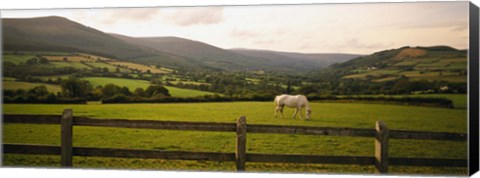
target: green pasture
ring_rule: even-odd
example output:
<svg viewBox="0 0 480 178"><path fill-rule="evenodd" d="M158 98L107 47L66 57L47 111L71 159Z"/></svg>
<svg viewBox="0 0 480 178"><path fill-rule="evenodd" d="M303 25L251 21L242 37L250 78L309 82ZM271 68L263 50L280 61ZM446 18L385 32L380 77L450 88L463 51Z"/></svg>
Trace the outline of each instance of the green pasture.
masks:
<svg viewBox="0 0 480 178"><path fill-rule="evenodd" d="M37 104L3 104L3 112L9 114L60 114L65 108L72 108L75 116L84 116L103 119L117 118L137 120L137 119L204 122L225 122L234 123L238 117L243 115L247 117L247 124L264 124L365 128L374 128L376 120L382 120L392 129L467 133L467 111L463 109L455 109L394 105L354 103L333 103L311 102L313 112L311 120L291 119L293 109L285 108L285 118L273 118L274 107L272 102L224 102L222 103L186 103L164 104L113 104L77 105ZM108 128L76 126L74 130L74 146L81 147L122 148L134 149L221 152L235 152L235 133L188 131L174 131ZM374 156L374 138L357 137L321 136L278 134L247 134L247 153L327 155L362 156ZM143 159L97 158L74 157L74 168L113 168L179 170L234 171L235 167L233 162L189 161L179 161ZM390 141L390 157L418 157L467 159L467 144L463 142L412 140L391 140ZM59 125L37 125L3 124L4 143L18 143L60 145ZM371 166L314 164L247 163L247 171L274 172L316 172L339 173L375 173L375 168ZM59 167L59 156L36 156L8 154L3 159L4 166L26 166ZM399 167L391 166L390 172L394 174L433 174L466 175L467 169L461 168Z"/></svg>
<svg viewBox="0 0 480 178"><path fill-rule="evenodd" d="M80 62L75 62L71 61L65 62L61 61L63 62L50 62L47 64L43 64L43 66L59 68L70 67L80 69L91 69L91 67L85 65Z"/></svg>
<svg viewBox="0 0 480 178"><path fill-rule="evenodd" d="M51 92L55 92L53 93L61 92L62 88L58 85L42 83L32 83L28 82L12 81L2 81L2 84L3 90L14 90L21 89L28 90L34 88L34 87L44 85L50 93Z"/></svg>
<svg viewBox="0 0 480 178"><path fill-rule="evenodd" d="M418 98L442 98L451 100L455 109L466 109L467 105L468 95L464 94L412 94L410 95L354 95L352 96L367 97L394 97L399 98L403 97ZM337 97L343 97L348 96L350 95L341 95Z"/></svg>
<svg viewBox="0 0 480 178"><path fill-rule="evenodd" d="M103 86L110 83L120 86L124 86L129 88L130 91L134 91L137 88L142 88L146 89L150 84L150 81L131 79L118 78L96 77L84 77L86 78L81 78L82 80L86 80L90 82L93 86L101 85ZM207 95L212 95L215 93L196 90L188 89L177 88L177 87L166 86L164 87L168 89L170 94L175 97L193 97Z"/></svg>
<svg viewBox="0 0 480 178"><path fill-rule="evenodd" d="M97 68L106 68L110 71L108 72L115 72L117 67L110 64L108 64L100 62L88 62L87 64ZM124 72L128 71L128 70L121 68L118 69L122 72Z"/></svg>
<svg viewBox="0 0 480 178"><path fill-rule="evenodd" d="M393 70L387 69L383 70L372 70L365 73L364 73L349 75L342 78L366 78L368 76L378 76L390 74L397 74L397 73L402 71L400 70L399 70L391 69Z"/></svg>
<svg viewBox="0 0 480 178"><path fill-rule="evenodd" d="M5 62L9 62L19 65L17 64L24 63L28 60L32 58L35 58L35 55L15 55L9 54L5 54L2 56L4 64Z"/></svg>

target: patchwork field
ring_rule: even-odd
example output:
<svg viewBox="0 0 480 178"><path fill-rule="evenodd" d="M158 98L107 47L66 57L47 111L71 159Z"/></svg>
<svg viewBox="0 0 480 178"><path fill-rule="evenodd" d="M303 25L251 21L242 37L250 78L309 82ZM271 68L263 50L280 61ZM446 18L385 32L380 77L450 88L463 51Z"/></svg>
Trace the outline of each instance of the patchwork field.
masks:
<svg viewBox="0 0 480 178"><path fill-rule="evenodd" d="M95 77L86 77L81 79L86 80L90 82L93 86L102 85L102 86L111 83L120 86L124 87L122 86L128 87L130 91L134 91L137 88L142 88L146 89L150 84L150 82L144 80L128 79L117 78ZM207 95L211 95L215 94L215 93L196 90L177 88L178 87L165 86L169 91L170 94L175 97L193 97Z"/></svg>
<svg viewBox="0 0 480 178"><path fill-rule="evenodd" d="M3 106L4 113L13 114L60 114L64 108L72 108L75 116L85 116L104 119L113 118L184 121L215 122L235 122L240 115L247 115L247 123L256 124L296 125L365 128L374 128L375 120L384 120L391 129L457 132L465 133L467 129L467 110L408 106L353 103L325 103L319 102L311 103L313 114L311 120L290 119L293 109L285 108L286 119L273 118L273 104L269 102L228 102L222 103L147 104L114 104L92 105L46 105L24 104L7 104ZM157 131L153 130L80 127L74 127L74 146L90 147L113 148L222 152L234 152L235 138L234 133L186 131ZM374 156L374 140L370 138L358 138L354 137L259 134L247 134L247 153L297 154L320 155ZM137 168L142 169L231 171L235 169L234 163L202 161L172 161L145 159L94 158L74 157L74 166L82 168ZM418 157L467 159L467 146L464 142L408 140L391 140L390 155L394 157ZM59 145L59 126L47 125L32 125L4 124L4 143L19 143ZM372 166L343 166L323 164L284 164L274 163L259 164L247 163L246 170L266 172L274 171L289 172L328 172L373 173L376 169ZM59 166L58 156L34 156L7 154L3 159L5 166ZM465 175L468 170L461 168L399 167L392 166L390 172L394 174L400 173Z"/></svg>
<svg viewBox="0 0 480 178"><path fill-rule="evenodd" d="M352 74L342 77L348 79L360 79L364 80L368 77L378 77L372 80L374 82L384 82L393 80L403 75L413 81L425 80L430 81L437 80L441 80L458 83L466 83L467 78L463 70L467 69L467 62L466 58L450 58L430 57L425 58L405 58L399 59L389 67L385 69L372 69L368 70L364 69L355 69L350 71Z"/></svg>
<svg viewBox="0 0 480 178"><path fill-rule="evenodd" d="M56 93L61 91L62 90L60 86L59 85L40 83L21 82L17 81L3 81L2 84L3 89L6 90L14 90L21 89L28 90L33 88L37 86L43 85L46 86L46 87L49 92L53 92Z"/></svg>
<svg viewBox="0 0 480 178"><path fill-rule="evenodd" d="M151 73L169 73L173 70L166 70L163 68L157 69L159 68L154 68L149 66L127 62L113 61L108 62L113 65L116 65L127 66L128 68L140 70L140 71L145 72L148 70L150 70Z"/></svg>

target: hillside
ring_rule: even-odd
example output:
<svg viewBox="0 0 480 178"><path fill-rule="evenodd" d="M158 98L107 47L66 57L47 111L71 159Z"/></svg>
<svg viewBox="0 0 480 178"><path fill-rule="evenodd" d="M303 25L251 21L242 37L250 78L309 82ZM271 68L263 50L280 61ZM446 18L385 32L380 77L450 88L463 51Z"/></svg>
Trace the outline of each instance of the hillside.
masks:
<svg viewBox="0 0 480 178"><path fill-rule="evenodd" d="M312 70L320 68L324 68L336 63L341 63L360 56L355 54L327 53L303 53L283 52L264 50L242 49L231 49L230 51L244 55L254 57L267 59L273 63L279 66L287 67L291 67L298 70Z"/></svg>
<svg viewBox="0 0 480 178"><path fill-rule="evenodd" d="M211 68L218 68L228 70L290 70L287 68L280 68L282 67L270 63L267 59L242 55L214 46L202 42L176 37L140 37L138 38L115 34L110 34L113 36L132 44L157 50L176 55L181 56L187 60L180 62L194 64ZM140 58L139 60L146 60Z"/></svg>
<svg viewBox="0 0 480 178"><path fill-rule="evenodd" d="M81 24L62 17L54 16L49 17L27 18L9 18L3 19L3 49L7 51L52 51L73 53L78 52L87 53L121 60L179 69L206 69L236 71L271 71L282 72L307 71L325 67L331 64L341 62L358 56L357 55L341 54L308 54L238 49L228 50L197 41L175 37L144 37L138 38L115 34L108 34L101 31Z"/></svg>
<svg viewBox="0 0 480 178"><path fill-rule="evenodd" d="M405 47L377 52L370 55L355 58L346 62L335 64L323 71L318 71L323 77L327 76L348 79L368 80L374 82L384 82L393 80L404 77L414 80L429 80L427 81L442 80L457 83L466 83L467 57L466 50L459 50L446 46L434 46L432 47Z"/></svg>
<svg viewBox="0 0 480 178"><path fill-rule="evenodd" d="M313 54L291 53L260 50L240 49L235 49L227 50L205 43L177 37L142 37L138 38L115 34L111 35L135 45L146 47L180 56L190 60L190 62L209 67L226 69L229 70L233 69L260 70L289 71L295 71L312 70L325 67L331 64L348 60L358 56L359 55L341 54Z"/></svg>
<svg viewBox="0 0 480 178"><path fill-rule="evenodd" d="M154 55L154 52L126 43L98 30L85 26L62 17L52 16L48 17L31 18L19 19L2 19L4 47L4 50L21 50L54 51L77 52L83 52L124 59L129 58Z"/></svg>

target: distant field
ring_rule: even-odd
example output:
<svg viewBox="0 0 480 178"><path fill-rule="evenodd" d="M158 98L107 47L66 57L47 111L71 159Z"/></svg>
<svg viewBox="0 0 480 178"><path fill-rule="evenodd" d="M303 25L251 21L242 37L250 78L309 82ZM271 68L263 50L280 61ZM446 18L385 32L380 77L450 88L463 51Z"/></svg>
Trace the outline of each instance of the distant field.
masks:
<svg viewBox="0 0 480 178"><path fill-rule="evenodd" d="M342 78L364 78L370 75L371 76L379 76L389 74L395 74L401 71L402 70L371 70L371 71L364 73L349 75Z"/></svg>
<svg viewBox="0 0 480 178"><path fill-rule="evenodd" d="M48 76L41 76L37 77L39 78L43 81L48 81L48 79L55 80L59 79L57 78L65 79L69 78L70 75L50 75Z"/></svg>
<svg viewBox="0 0 480 178"><path fill-rule="evenodd" d="M81 79L89 81L93 86L100 85L105 85L109 83L111 83L120 86L125 86L127 87L131 90L129 91L133 91L137 88L142 88L146 89L150 84L150 82L144 80L128 79L115 78L97 77L84 77L86 78L81 78ZM187 89L183 89L169 86L165 86L169 91L170 94L175 97L193 97L197 96L210 95L214 94L214 93L202 91Z"/></svg>
<svg viewBox="0 0 480 178"><path fill-rule="evenodd" d="M409 97L428 98L443 98L451 100L453 102L454 108L459 109L466 109L467 107L467 103L468 95L464 94L418 94L414 95L354 95L352 96L371 97ZM338 96L341 97L343 96Z"/></svg>
<svg viewBox="0 0 480 178"><path fill-rule="evenodd" d="M176 84L180 83L180 82L184 84L197 85L212 85L209 83L200 82L188 81L168 81L171 83L176 85Z"/></svg>
<svg viewBox="0 0 480 178"><path fill-rule="evenodd" d="M145 65L139 64L128 62L113 61L108 63L115 65L120 65L127 66L128 68L140 70L140 71L145 72L148 70L150 70L151 73L169 73L172 71L170 70L165 70L150 67Z"/></svg>
<svg viewBox="0 0 480 178"><path fill-rule="evenodd" d="M51 92L55 92L53 93L59 92L61 91L61 87L59 85L40 83L31 83L27 82L11 81L3 81L2 84L3 89L12 90L22 89L27 90L31 89L37 86L44 85L50 93Z"/></svg>
<svg viewBox="0 0 480 178"><path fill-rule="evenodd" d="M67 67L71 67L79 69L91 69L90 67L83 64L79 62L50 62L45 66L59 68Z"/></svg>
<svg viewBox="0 0 480 178"><path fill-rule="evenodd" d="M389 67L385 69L373 70L368 71L361 69L354 69L349 72L361 72L359 73L348 75L342 78L359 79L367 79L367 76L378 77L385 75L390 75L385 77L372 80L374 82L381 82L390 81L403 75L404 75L413 81L425 80L429 81L438 80L442 80L450 82L461 83L465 83L467 78L464 74L462 74L461 70L466 70L467 66L467 62L466 58L456 57L446 57L448 58L436 57L408 58L402 59L396 59L401 61L399 61Z"/></svg>
<svg viewBox="0 0 480 178"><path fill-rule="evenodd" d="M169 86L165 86L163 87L167 88L172 96L183 97L192 97L208 95L214 95L215 93L203 91L197 90L186 89Z"/></svg>
<svg viewBox="0 0 480 178"><path fill-rule="evenodd" d="M19 65L17 64L24 63L28 60L35 57L34 55L14 55L6 54L8 55L3 55L3 62L9 62Z"/></svg>
<svg viewBox="0 0 480 178"><path fill-rule="evenodd" d="M64 57L65 59L66 57L67 61L75 62L86 61L84 62L90 61L94 61L94 59L89 59L85 57L81 56L44 56L50 61L64 61Z"/></svg>
<svg viewBox="0 0 480 178"><path fill-rule="evenodd" d="M4 104L4 113L13 114L60 114L64 108L72 108L75 116L85 116L97 118L112 118L207 122L225 122L234 123L239 116L246 115L248 124L299 125L333 127L373 128L376 120L383 120L392 129L454 132L467 133L467 111L463 109L453 109L392 105L352 103L311 103L313 112L311 121L290 119L293 109L285 108L285 119L273 118L273 102L226 102L224 103L188 103L166 104L104 104L88 105ZM112 148L141 149L175 151L235 152L235 133L128 129L89 127L77 126L74 130L74 146ZM374 156L374 138L352 137L296 135L284 134L247 134L247 153L294 154L321 155ZM230 162L153 160L154 159L131 159L74 157L74 168L124 168L176 170L205 170L234 171L235 165ZM463 142L451 142L416 140L401 140L391 139L389 153L393 157L418 157L467 159L467 144ZM4 143L20 143L60 145L59 126L49 125L31 125L3 124ZM375 166L313 164L247 163L247 171L314 172L339 173L375 173ZM4 166L58 166L58 156L35 156L8 154L3 159ZM466 175L468 169L462 168L402 167L391 166L389 170L393 174L431 174Z"/></svg>
<svg viewBox="0 0 480 178"><path fill-rule="evenodd" d="M124 87L124 86L129 88L132 92L133 91L137 88L142 88L146 89L150 84L150 82L143 80L128 79L118 78L97 77L96 77L85 77L80 79L85 80L86 80L90 82L94 87L98 85L102 85L103 86L110 83L120 86Z"/></svg>
<svg viewBox="0 0 480 178"><path fill-rule="evenodd" d="M64 52L48 51L17 51L16 50L17 54L13 54L16 52L14 51L4 51L3 54L19 55L34 55L32 56L39 55L61 55L63 56L70 55L72 54L68 52Z"/></svg>
<svg viewBox="0 0 480 178"><path fill-rule="evenodd" d="M103 68L101 69L106 68L107 68L109 72L115 72L117 67L113 65L105 63L99 62L87 62L89 63L85 63L94 67ZM119 68L119 71L122 72L129 72L128 70L123 68Z"/></svg>

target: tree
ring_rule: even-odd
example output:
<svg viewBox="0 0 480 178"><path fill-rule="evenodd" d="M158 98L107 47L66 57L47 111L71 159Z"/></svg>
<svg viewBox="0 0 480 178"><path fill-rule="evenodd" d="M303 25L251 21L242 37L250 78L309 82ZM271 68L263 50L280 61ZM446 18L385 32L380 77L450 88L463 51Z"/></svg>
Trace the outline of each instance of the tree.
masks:
<svg viewBox="0 0 480 178"><path fill-rule="evenodd" d="M102 72L106 73L110 70L106 67L104 67L102 70Z"/></svg>
<svg viewBox="0 0 480 178"><path fill-rule="evenodd" d="M65 97L74 97L85 98L91 89L91 88L89 85L88 81L80 80L76 78L69 78L67 79L62 81L60 85L62 89L62 92Z"/></svg>
<svg viewBox="0 0 480 178"><path fill-rule="evenodd" d="M49 63L48 59L42 56L40 58L39 56L39 61L38 62L42 64L46 64Z"/></svg>
<svg viewBox="0 0 480 178"><path fill-rule="evenodd" d="M30 94L34 96L44 96L48 94L49 93L47 89L44 85L40 85L42 86L37 86L31 89L26 93L29 94Z"/></svg>
<svg viewBox="0 0 480 178"><path fill-rule="evenodd" d="M104 97L111 97L118 93L121 93L122 88L116 85L112 84L109 84L105 85L102 89L102 93Z"/></svg>
<svg viewBox="0 0 480 178"><path fill-rule="evenodd" d="M126 96L129 96L133 94L130 92L128 87L123 87L120 89L120 93Z"/></svg>
<svg viewBox="0 0 480 178"><path fill-rule="evenodd" d="M146 90L145 92L147 97L151 97L157 95L170 96L168 89L165 88L165 87L158 85L150 85Z"/></svg>
<svg viewBox="0 0 480 178"><path fill-rule="evenodd" d="M30 58L32 59L28 59L26 62L27 65L33 65L38 63L38 59L36 58Z"/></svg>
<svg viewBox="0 0 480 178"><path fill-rule="evenodd" d="M142 97L145 97L146 95L146 93L144 89L142 88L136 88L134 92L134 95Z"/></svg>

